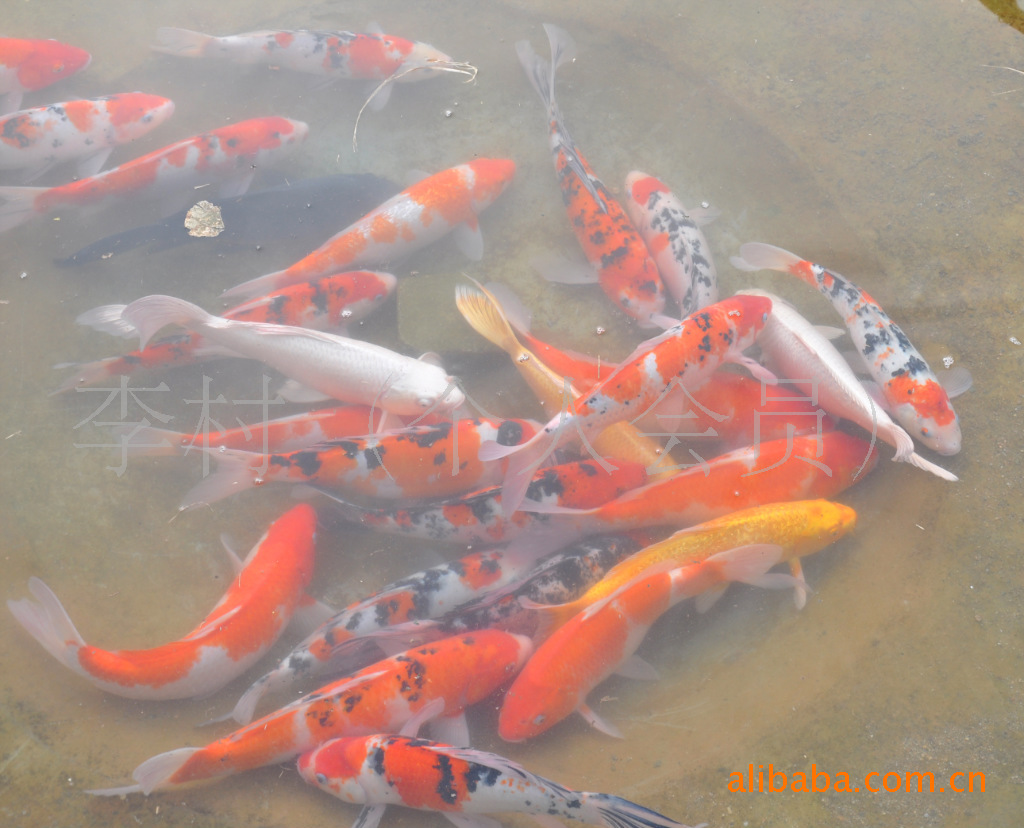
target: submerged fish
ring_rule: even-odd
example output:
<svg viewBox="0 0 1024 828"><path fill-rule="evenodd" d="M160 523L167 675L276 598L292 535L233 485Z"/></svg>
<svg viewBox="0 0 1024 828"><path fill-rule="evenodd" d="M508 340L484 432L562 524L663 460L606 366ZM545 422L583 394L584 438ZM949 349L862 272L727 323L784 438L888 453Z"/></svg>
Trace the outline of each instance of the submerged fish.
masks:
<svg viewBox="0 0 1024 828"><path fill-rule="evenodd" d="M22 170L24 181L30 181L62 162L77 161L77 177L87 177L98 173L115 147L138 139L167 120L175 112L172 100L155 95L133 92L97 98L67 101L14 113L0 119L0 170Z"/></svg>
<svg viewBox="0 0 1024 828"><path fill-rule="evenodd" d="M243 562L235 560L237 572L224 596L199 626L182 639L155 648L140 650L107 650L86 644L53 592L39 578L31 578L28 587L36 600L7 601L13 616L59 661L103 690L127 698L157 700L189 698L213 693L247 670L275 643L300 605L312 577L317 516L311 506L301 503L275 521Z"/></svg>
<svg viewBox="0 0 1024 828"><path fill-rule="evenodd" d="M44 88L86 68L91 62L91 55L84 50L55 40L27 39L0 37L0 115L19 110L24 93Z"/></svg>

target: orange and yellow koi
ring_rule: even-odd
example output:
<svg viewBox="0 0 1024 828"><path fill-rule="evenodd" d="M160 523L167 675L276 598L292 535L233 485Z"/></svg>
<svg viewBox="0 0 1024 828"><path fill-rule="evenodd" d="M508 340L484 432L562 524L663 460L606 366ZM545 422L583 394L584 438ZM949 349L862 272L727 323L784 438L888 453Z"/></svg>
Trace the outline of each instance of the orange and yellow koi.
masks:
<svg viewBox="0 0 1024 828"><path fill-rule="evenodd" d="M394 731L436 698L444 701L441 721L451 726L467 707L489 696L516 675L533 649L527 638L495 630L486 631L444 639L377 662L353 676L336 681L201 748L181 748L150 758L133 771L134 784L125 787L90 791L101 796L172 789L286 761L336 736L355 736Z"/></svg>
<svg viewBox="0 0 1024 828"><path fill-rule="evenodd" d="M511 182L515 172L515 163L511 160L481 158L432 175L412 185L334 236L310 254L286 269L249 280L224 292L224 296L248 295L270 291L298 282L309 281L328 273L355 267L401 259L450 233L469 258L479 260L483 254L483 242L478 223L478 215L496 200Z"/></svg>
<svg viewBox="0 0 1024 828"><path fill-rule="evenodd" d="M551 47L551 64L547 63L535 53L529 41L519 41L516 45L517 54L529 80L544 104L550 127L550 144L564 204L577 239L604 292L618 307L645 327L658 326L654 319L663 313L665 298L658 270L642 239L626 214L580 153L566 128L554 96L555 72L561 65L574 59L575 45L568 33L553 24L543 24Z"/></svg>
<svg viewBox="0 0 1024 828"><path fill-rule="evenodd" d="M247 190L257 168L270 165L305 139L309 129L305 123L280 117L265 117L247 120L192 137L155 151L96 175L51 188L25 187L0 187L0 232L11 229L34 217L46 215L61 208L79 208L115 199L138 197L153 198L170 191L177 191L212 181L221 181L221 195L240 195Z"/></svg>
<svg viewBox="0 0 1024 828"><path fill-rule="evenodd" d="M27 39L0 37L0 115L19 110L24 93L44 88L86 68L91 63L91 55L84 50L55 40Z"/></svg>
<svg viewBox="0 0 1024 828"><path fill-rule="evenodd" d="M101 689L123 697L150 700L180 699L206 695L219 689L249 668L274 644L303 600L314 567L316 513L308 504L298 505L277 520L252 550L244 563L238 560L239 573L231 580L231 586L204 621L192 632L178 641L147 650L107 650L86 644L53 592L39 578L30 579L29 588L35 600L8 601L8 607L17 619L57 660Z"/></svg>

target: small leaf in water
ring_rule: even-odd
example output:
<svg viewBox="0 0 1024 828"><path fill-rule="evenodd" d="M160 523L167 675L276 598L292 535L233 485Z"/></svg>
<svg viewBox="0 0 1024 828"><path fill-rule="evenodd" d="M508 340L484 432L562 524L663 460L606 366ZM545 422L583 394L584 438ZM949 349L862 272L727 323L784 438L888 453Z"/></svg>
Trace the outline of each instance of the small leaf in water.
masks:
<svg viewBox="0 0 1024 828"><path fill-rule="evenodd" d="M203 200L194 205L187 213L184 224L190 235L196 237L217 237L225 228L220 208L210 202Z"/></svg>

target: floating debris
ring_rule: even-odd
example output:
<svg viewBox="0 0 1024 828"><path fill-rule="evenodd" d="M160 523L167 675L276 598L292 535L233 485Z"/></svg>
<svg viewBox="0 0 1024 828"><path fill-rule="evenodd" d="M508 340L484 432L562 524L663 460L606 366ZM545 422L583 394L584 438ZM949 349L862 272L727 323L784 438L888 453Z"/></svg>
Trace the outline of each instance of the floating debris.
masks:
<svg viewBox="0 0 1024 828"><path fill-rule="evenodd" d="M221 213L221 208L203 199L195 205L187 212L184 222L184 226L188 231L190 235L195 237L212 238L218 236L225 228Z"/></svg>

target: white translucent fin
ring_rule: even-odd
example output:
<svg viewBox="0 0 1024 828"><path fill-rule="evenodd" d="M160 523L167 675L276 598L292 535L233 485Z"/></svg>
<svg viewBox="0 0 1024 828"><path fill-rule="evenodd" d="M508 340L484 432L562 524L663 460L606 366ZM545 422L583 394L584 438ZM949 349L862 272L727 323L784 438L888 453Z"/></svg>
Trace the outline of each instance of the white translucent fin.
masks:
<svg viewBox="0 0 1024 828"><path fill-rule="evenodd" d="M601 717L586 704L582 703L576 710L593 728L611 737L620 739L624 738L619 729Z"/></svg>
<svg viewBox="0 0 1024 828"><path fill-rule="evenodd" d="M28 584L29 591L36 600L25 599L7 602L8 608L20 624L52 655L67 666L73 666L69 659L69 644L85 647L85 641L79 633L57 597L42 580L36 577L31 577Z"/></svg>
<svg viewBox="0 0 1024 828"><path fill-rule="evenodd" d="M961 395L969 390L973 384L973 379L969 370L961 366L955 366L942 373L939 377L940 383L950 398L954 398Z"/></svg>
<svg viewBox="0 0 1024 828"><path fill-rule="evenodd" d="M75 320L76 324L90 327L97 331L103 332L122 338L134 338L138 336L138 332L134 325L122 316L123 312L127 306L123 304L110 304L93 308L78 315Z"/></svg>
<svg viewBox="0 0 1024 828"><path fill-rule="evenodd" d="M484 243L478 222L474 219L456 226L453 231L453 237L458 248L462 254L471 261L477 262L482 260L484 252Z"/></svg>
<svg viewBox="0 0 1024 828"><path fill-rule="evenodd" d="M802 261L800 257L784 249L768 244L756 242L741 245L739 257L730 257L731 264L738 269L748 271L767 269L785 272L789 272L790 268Z"/></svg>
<svg viewBox="0 0 1024 828"><path fill-rule="evenodd" d="M155 51L179 56L196 57L202 56L208 43L217 39L209 35L181 28L167 27L157 29L157 44L151 47Z"/></svg>

